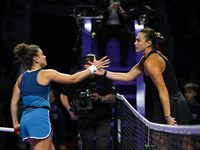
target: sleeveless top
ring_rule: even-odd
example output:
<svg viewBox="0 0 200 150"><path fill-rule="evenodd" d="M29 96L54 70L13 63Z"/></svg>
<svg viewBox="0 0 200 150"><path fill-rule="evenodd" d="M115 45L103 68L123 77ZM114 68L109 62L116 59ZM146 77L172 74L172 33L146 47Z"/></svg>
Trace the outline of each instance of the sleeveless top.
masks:
<svg viewBox="0 0 200 150"><path fill-rule="evenodd" d="M168 90L170 96L170 94L173 94L179 92L178 84L176 78L174 70L170 62L164 57L163 56L159 51L151 51L148 56L154 53L158 54L164 61L166 65L165 64L165 69L163 73L162 73L164 81ZM143 76L144 83L148 86L149 86L152 97L152 99L159 99L159 94L157 89L153 82L149 76L145 75L145 72ZM154 104L154 101L153 102Z"/></svg>
<svg viewBox="0 0 200 150"><path fill-rule="evenodd" d="M47 86L40 85L37 81L37 77L39 72L41 69L36 69L38 70L30 71L32 72L28 71L28 70L23 73L21 81L20 86L21 93L23 97L22 99L23 101L23 105L24 109L31 107L46 107L50 108L49 100L50 84Z"/></svg>
<svg viewBox="0 0 200 150"><path fill-rule="evenodd" d="M166 66L165 69L162 74L163 78L169 93L170 107L170 111L173 116L177 122L177 124L186 123L187 123L191 120L190 111L188 106L182 94L179 90L178 85L173 67L172 66L168 60L158 51L151 51L148 56L154 53L158 54L164 61ZM152 81L150 77L144 74L144 76L143 76L145 84L150 87L150 90L153 104L154 104L152 116L152 120L150 121L157 123L166 124L166 120L165 119L162 105L160 100L158 91L156 87ZM177 100L176 102L174 99L175 97Z"/></svg>

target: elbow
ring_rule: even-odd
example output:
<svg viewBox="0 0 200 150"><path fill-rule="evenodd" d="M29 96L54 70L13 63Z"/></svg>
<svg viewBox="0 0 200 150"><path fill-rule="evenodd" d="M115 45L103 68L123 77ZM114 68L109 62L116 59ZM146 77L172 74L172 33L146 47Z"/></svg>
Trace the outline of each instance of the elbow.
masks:
<svg viewBox="0 0 200 150"><path fill-rule="evenodd" d="M17 102L12 99L11 100L10 104L11 110L12 108L17 106Z"/></svg>
<svg viewBox="0 0 200 150"><path fill-rule="evenodd" d="M169 90L165 87L158 89L159 94L160 96L164 94L165 92L165 94L169 94L168 91Z"/></svg>
<svg viewBox="0 0 200 150"><path fill-rule="evenodd" d="M131 83L129 82L133 81L131 78L127 78L123 81L126 83Z"/></svg>
<svg viewBox="0 0 200 150"><path fill-rule="evenodd" d="M75 80L73 80L72 79L71 84L75 84L79 82Z"/></svg>
<svg viewBox="0 0 200 150"><path fill-rule="evenodd" d="M129 83L133 80L127 80L129 81L125 81L125 83Z"/></svg>
<svg viewBox="0 0 200 150"><path fill-rule="evenodd" d="M79 73L75 73L77 74L72 75L71 82L73 84L75 84L81 81L87 77L87 76L82 74L82 75Z"/></svg>
<svg viewBox="0 0 200 150"><path fill-rule="evenodd" d="M14 106L14 102L16 104L12 98L10 103L12 107L13 104Z"/></svg>
<svg viewBox="0 0 200 150"><path fill-rule="evenodd" d="M73 75L71 81L70 82L71 84L75 84L79 82L79 81L76 75Z"/></svg>
<svg viewBox="0 0 200 150"><path fill-rule="evenodd" d="M79 82L81 80L74 80L73 79L72 84L75 84Z"/></svg>

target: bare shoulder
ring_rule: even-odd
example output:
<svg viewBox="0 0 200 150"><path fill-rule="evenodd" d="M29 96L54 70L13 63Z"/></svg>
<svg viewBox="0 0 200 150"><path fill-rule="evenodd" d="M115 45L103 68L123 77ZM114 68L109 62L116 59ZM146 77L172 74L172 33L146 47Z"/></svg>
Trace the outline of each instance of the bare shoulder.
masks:
<svg viewBox="0 0 200 150"><path fill-rule="evenodd" d="M56 70L52 69L42 69L38 74L37 80L39 84L44 85L48 85L50 82L51 81L57 76L58 72Z"/></svg>
<svg viewBox="0 0 200 150"><path fill-rule="evenodd" d="M21 74L17 80L16 84L19 86L20 86L21 81L23 74L22 75Z"/></svg>
<svg viewBox="0 0 200 150"><path fill-rule="evenodd" d="M39 72L39 76L43 78L53 79L51 78L54 77L59 74L56 70L52 69L43 69Z"/></svg>
<svg viewBox="0 0 200 150"><path fill-rule="evenodd" d="M53 79L58 78L65 76L67 76L67 74L63 73L61 73L53 69L43 69L39 72L41 72L40 75L41 75L45 78L47 78L51 80L55 80Z"/></svg>
<svg viewBox="0 0 200 150"><path fill-rule="evenodd" d="M143 65L146 60L146 57L143 56L140 60L139 63Z"/></svg>
<svg viewBox="0 0 200 150"><path fill-rule="evenodd" d="M52 69L43 69L39 72L43 75L48 75L57 74L58 72L56 70Z"/></svg>
<svg viewBox="0 0 200 150"><path fill-rule="evenodd" d="M164 63L164 61L158 54L155 53L151 54L147 59L146 57L145 64L145 65L149 65L156 64Z"/></svg>
<svg viewBox="0 0 200 150"><path fill-rule="evenodd" d="M40 71L46 73L53 72L58 72L56 70L52 69L43 69Z"/></svg>
<svg viewBox="0 0 200 150"><path fill-rule="evenodd" d="M165 67L165 62L164 61L158 54L154 53L152 54L145 60L144 64L145 70L152 70L153 72L154 68L156 71L158 69L162 71L162 73Z"/></svg>

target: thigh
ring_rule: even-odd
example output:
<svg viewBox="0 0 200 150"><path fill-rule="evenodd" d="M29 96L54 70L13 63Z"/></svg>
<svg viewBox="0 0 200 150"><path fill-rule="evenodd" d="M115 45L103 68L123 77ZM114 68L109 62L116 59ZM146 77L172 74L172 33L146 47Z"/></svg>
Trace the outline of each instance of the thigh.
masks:
<svg viewBox="0 0 200 150"><path fill-rule="evenodd" d="M30 138L26 140L32 145L34 150L55 150L55 149L52 143L52 138L50 134L47 138L43 139L34 139Z"/></svg>
<svg viewBox="0 0 200 150"><path fill-rule="evenodd" d="M107 149L109 145L110 136L111 124L111 120L109 119L104 120L100 121L96 127L96 149L99 150L105 150Z"/></svg>

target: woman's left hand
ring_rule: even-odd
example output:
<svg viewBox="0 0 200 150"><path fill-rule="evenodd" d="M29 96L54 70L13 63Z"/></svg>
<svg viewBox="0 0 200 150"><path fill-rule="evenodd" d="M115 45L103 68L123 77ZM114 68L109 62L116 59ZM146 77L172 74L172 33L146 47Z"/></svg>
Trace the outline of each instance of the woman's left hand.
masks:
<svg viewBox="0 0 200 150"><path fill-rule="evenodd" d="M94 59L93 63L89 61L87 62L91 65L94 65L98 70L101 69L109 67L108 63L109 64L110 63L110 59L105 59L108 57L106 56L105 56L99 60L97 61L95 56L94 55Z"/></svg>
<svg viewBox="0 0 200 150"><path fill-rule="evenodd" d="M170 115L169 118L166 120L167 124L172 125L177 125L177 123L174 119L174 117L173 119Z"/></svg>

